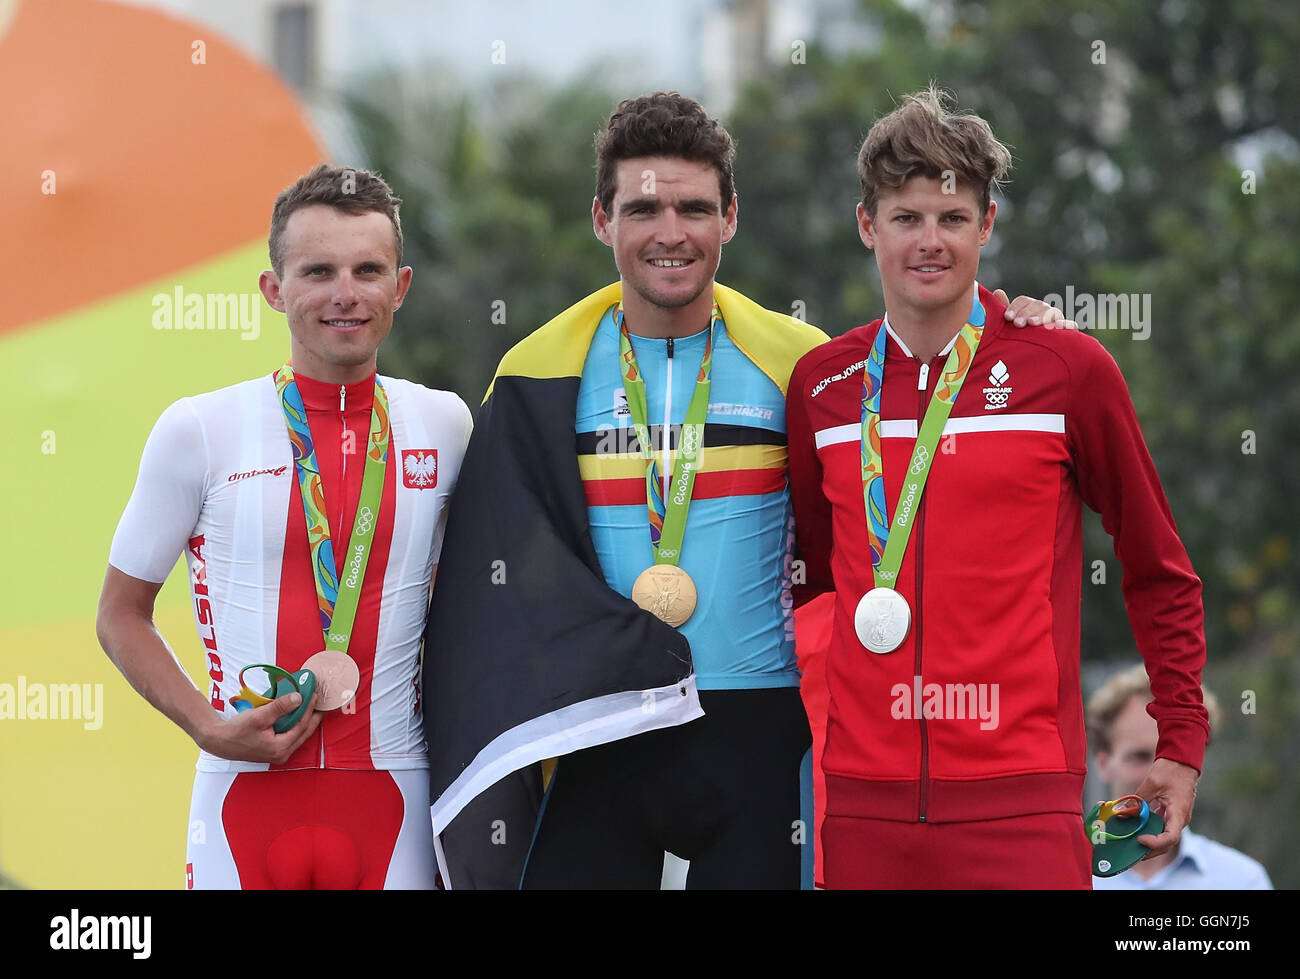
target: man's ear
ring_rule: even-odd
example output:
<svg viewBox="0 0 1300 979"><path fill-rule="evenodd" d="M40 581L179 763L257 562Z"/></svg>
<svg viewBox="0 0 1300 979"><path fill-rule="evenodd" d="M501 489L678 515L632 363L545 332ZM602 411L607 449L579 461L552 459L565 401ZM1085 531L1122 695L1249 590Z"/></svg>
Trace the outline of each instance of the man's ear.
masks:
<svg viewBox="0 0 1300 979"><path fill-rule="evenodd" d="M861 240L868 249L874 249L875 241L875 228L874 221L866 207L863 203L859 202L856 209L858 230Z"/></svg>
<svg viewBox="0 0 1300 979"><path fill-rule="evenodd" d="M592 211L593 230L595 235L600 241L608 246L612 247L613 243L609 228L610 219L598 198L593 198Z"/></svg>
<svg viewBox="0 0 1300 979"><path fill-rule="evenodd" d="M400 308L409 289L413 276L413 268L410 266L403 266L398 270L397 277L397 288L395 296L395 303L393 311L395 312Z"/></svg>
<svg viewBox="0 0 1300 979"><path fill-rule="evenodd" d="M281 292L281 283L279 278L273 270L264 270L259 277L259 288L264 297L271 308L281 313L285 313L285 305Z"/></svg>
<svg viewBox="0 0 1300 979"><path fill-rule="evenodd" d="M984 216L980 231L979 244L982 246L988 243L993 229L997 207L996 202L990 201L988 208Z"/></svg>
<svg viewBox="0 0 1300 979"><path fill-rule="evenodd" d="M737 231L738 211L738 195L733 193L731 202L723 216L724 222L721 240L723 244L729 242Z"/></svg>

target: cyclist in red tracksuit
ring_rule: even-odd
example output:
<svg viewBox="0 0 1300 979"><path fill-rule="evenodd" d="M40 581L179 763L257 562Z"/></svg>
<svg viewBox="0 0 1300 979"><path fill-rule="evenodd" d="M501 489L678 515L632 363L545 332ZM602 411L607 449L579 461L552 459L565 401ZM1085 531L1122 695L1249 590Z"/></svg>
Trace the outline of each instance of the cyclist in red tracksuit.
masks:
<svg viewBox="0 0 1300 979"><path fill-rule="evenodd" d="M1155 698L1149 709L1160 726L1156 765L1139 791L1167 821L1164 833L1139 837L1159 854L1174 845L1187 820L1209 730L1199 684L1205 653L1200 584L1180 540L1119 369L1100 343L1084 333L1044 327L1005 329L1002 305L973 279L997 210L987 192L1010 158L979 117L950 115L934 91L913 96L873 127L858 158L865 196L859 208L860 233L880 266L888 315L809 352L796 366L788 391L789 468L799 553L807 573L796 603L833 588L836 602L826 667L830 697L825 754L826 812L822 840L827 887L1091 887L1090 850L1081 819L1086 750L1079 677L1081 504L1099 511L1122 564L1125 601ZM890 536L903 509L916 509L893 587L910 608L910 627L892 652L869 652L854 623L859 600L877 584L864 492L864 390L873 344L885 332L878 433ZM983 328L919 494L900 501L905 476L921 469L912 452L937 385L953 380L948 354L971 327Z"/></svg>

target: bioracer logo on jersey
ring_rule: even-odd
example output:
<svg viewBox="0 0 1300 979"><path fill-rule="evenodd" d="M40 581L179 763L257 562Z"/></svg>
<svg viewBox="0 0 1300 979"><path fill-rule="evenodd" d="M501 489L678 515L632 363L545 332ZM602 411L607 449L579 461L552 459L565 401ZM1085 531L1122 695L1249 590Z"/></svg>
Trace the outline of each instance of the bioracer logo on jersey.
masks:
<svg viewBox="0 0 1300 979"><path fill-rule="evenodd" d="M434 488L437 484L437 449L423 449L413 450L403 449L402 454L402 463L403 483L407 488L418 489Z"/></svg>
<svg viewBox="0 0 1300 979"><path fill-rule="evenodd" d="M983 392L986 398L985 410L996 410L1005 408L1013 389L1007 383L1010 378L1009 370L1003 361L999 360L992 368L988 377L991 386L983 388Z"/></svg>

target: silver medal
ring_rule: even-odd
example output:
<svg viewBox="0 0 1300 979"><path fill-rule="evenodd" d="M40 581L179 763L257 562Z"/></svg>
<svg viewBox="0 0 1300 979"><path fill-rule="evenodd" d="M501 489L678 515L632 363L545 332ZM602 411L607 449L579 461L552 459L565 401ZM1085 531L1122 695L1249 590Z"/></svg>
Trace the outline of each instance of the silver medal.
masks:
<svg viewBox="0 0 1300 979"><path fill-rule="evenodd" d="M910 628L910 608L905 598L892 588L876 587L871 590L860 600L855 613L854 623L857 636L864 647L875 653L882 654L894 651L901 645Z"/></svg>

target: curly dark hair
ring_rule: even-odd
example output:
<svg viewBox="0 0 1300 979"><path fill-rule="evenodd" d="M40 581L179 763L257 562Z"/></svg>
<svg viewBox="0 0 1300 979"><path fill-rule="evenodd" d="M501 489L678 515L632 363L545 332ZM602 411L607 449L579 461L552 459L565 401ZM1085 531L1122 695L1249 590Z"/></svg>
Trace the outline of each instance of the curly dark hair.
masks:
<svg viewBox="0 0 1300 979"><path fill-rule="evenodd" d="M650 95L621 101L595 140L597 163L596 196L605 211L611 210L616 189L617 163L622 160L650 156L670 156L713 165L718 175L722 211L728 208L735 193L733 167L736 143L725 128L708 114L699 102L674 92L656 92Z"/></svg>

